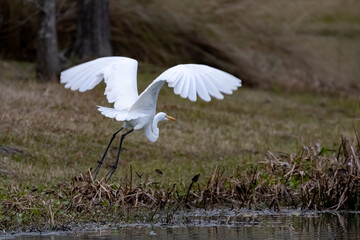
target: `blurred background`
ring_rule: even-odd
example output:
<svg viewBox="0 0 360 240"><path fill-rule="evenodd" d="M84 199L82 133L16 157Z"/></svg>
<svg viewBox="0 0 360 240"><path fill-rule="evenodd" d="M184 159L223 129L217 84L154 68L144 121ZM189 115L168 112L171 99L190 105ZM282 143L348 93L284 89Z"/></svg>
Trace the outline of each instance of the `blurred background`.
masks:
<svg viewBox="0 0 360 240"><path fill-rule="evenodd" d="M202 63L223 69L242 79L245 86L287 90L323 92L345 95L359 95L360 85L360 0L319 0L315 1L303 0L180 0L101 0L1 0L0 5L0 58L3 64L9 61L36 62L37 78L41 80L58 80L59 71L78 63L101 56L114 55L127 56L139 60L143 65L143 70L147 71L156 67L163 68L182 63Z"/></svg>

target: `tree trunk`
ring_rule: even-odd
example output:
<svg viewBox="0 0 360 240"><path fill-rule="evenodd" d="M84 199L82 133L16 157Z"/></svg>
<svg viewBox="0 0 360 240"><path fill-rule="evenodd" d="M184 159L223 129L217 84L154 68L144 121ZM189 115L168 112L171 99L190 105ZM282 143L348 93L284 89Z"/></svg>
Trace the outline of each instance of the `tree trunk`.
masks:
<svg viewBox="0 0 360 240"><path fill-rule="evenodd" d="M59 69L60 71L58 48L56 28L55 4L55 0L38 0L39 7L38 22L38 35L37 58L37 79L44 81L58 81L59 77Z"/></svg>
<svg viewBox="0 0 360 240"><path fill-rule="evenodd" d="M104 56L108 56L112 54L112 50L110 42L110 33L109 10L109 0L77 0L78 16L77 32L76 39L75 48L74 52L76 57L77 57L81 60L87 59L93 57Z"/></svg>

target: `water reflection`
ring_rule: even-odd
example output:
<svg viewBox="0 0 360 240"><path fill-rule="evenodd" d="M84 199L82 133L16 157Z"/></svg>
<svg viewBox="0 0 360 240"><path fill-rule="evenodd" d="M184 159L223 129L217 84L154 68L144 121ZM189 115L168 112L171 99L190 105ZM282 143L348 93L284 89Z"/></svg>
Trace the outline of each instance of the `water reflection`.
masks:
<svg viewBox="0 0 360 240"><path fill-rule="evenodd" d="M22 239L26 240L45 239L59 240L72 239L106 239L110 240L121 239L173 239L177 240L190 239L198 240L207 239L211 240L219 239L223 240L228 239L333 239L360 239L360 213L342 212L312 213L305 214L296 212L281 214L268 214L247 212L240 214L215 214L210 216L202 214L197 214L182 216L182 218L191 218L190 223L167 226L159 224L153 226L140 224L126 225L117 225L87 226L71 233L67 232L47 233L40 235L32 235L0 236L9 239Z"/></svg>

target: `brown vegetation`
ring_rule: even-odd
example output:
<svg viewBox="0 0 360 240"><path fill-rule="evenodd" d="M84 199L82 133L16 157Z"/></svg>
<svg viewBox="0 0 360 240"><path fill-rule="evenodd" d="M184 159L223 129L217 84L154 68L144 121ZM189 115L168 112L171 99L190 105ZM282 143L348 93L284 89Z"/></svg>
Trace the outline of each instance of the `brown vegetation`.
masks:
<svg viewBox="0 0 360 240"><path fill-rule="evenodd" d="M185 182L174 182L166 183L156 180L155 175L163 175L162 171L158 169L147 174L140 174L131 168L121 181L117 183L107 184L104 179L94 180L90 172L74 177L71 182L64 182L53 188L22 190L13 186L2 198L0 215L2 219L0 228L7 229L19 229L25 223L27 227L38 228L66 229L73 221L79 222L100 221L142 221L154 223L159 222L171 224L177 212L196 208L213 209L218 207L259 209L268 208L278 210L282 207L323 210L358 210L360 206L360 137L357 133L357 146L352 146L349 140L343 139L338 151L333 152L318 146L303 147L296 155L289 154L268 152L263 163L249 165L246 169L238 168L229 176L224 175L224 167L219 165L207 176L203 179L197 175Z"/></svg>
<svg viewBox="0 0 360 240"><path fill-rule="evenodd" d="M199 175L195 175L189 182L188 187L178 186L174 183L166 188L161 187L161 182L153 181L151 174L162 174L161 169L146 175L135 174L130 167L130 172L120 184L106 184L104 180L94 181L90 172L86 175L82 174L74 179L71 185L66 186L72 193L72 207L80 210L90 208L94 205L103 204L106 200L111 206L116 205L122 208L146 207L152 209L161 208L181 209L194 207L207 209L216 206L226 206L232 208L271 208L278 209L282 207L323 210L327 209L340 210L338 209L356 210L360 208L360 137L357 133L358 140L356 146L352 146L349 140L343 139L338 151L330 151L324 147L316 146L303 147L297 154L273 153L269 150L261 164L250 164L246 170L241 168L236 169L231 176L224 176L224 167L218 165L206 178L201 184L193 185L199 180Z"/></svg>

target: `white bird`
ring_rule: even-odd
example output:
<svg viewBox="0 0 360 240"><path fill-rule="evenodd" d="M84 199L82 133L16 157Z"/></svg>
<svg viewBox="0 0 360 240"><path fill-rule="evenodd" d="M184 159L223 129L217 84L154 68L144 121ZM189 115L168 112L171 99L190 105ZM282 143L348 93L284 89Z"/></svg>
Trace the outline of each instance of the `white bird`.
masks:
<svg viewBox="0 0 360 240"><path fill-rule="evenodd" d="M104 79L106 85L105 94L109 103L115 103L113 108L98 106L98 110L107 117L114 118L118 121L124 122L123 127L116 131L113 135L105 151L103 156L94 172L96 176L110 146L116 135L124 128L131 128L129 131L122 135L116 161L112 168L106 176L109 181L118 164L122 143L126 135L135 130L143 129L145 135L149 141L154 142L158 139L159 133L158 122L168 120L174 120L176 119L162 112L156 113L156 105L159 92L166 81L169 87L174 88L174 92L183 98L187 98L192 101L196 101L197 95L203 100L207 102L211 101L211 96L220 99L224 98L223 94L230 94L239 87L241 87L241 80L228 73L206 65L196 64L183 64L175 66L165 71L160 75L139 95L137 88L137 70L138 62L133 59L125 57L103 57L73 67L66 70L61 73L61 83L65 83L65 88L82 92L92 89Z"/></svg>

